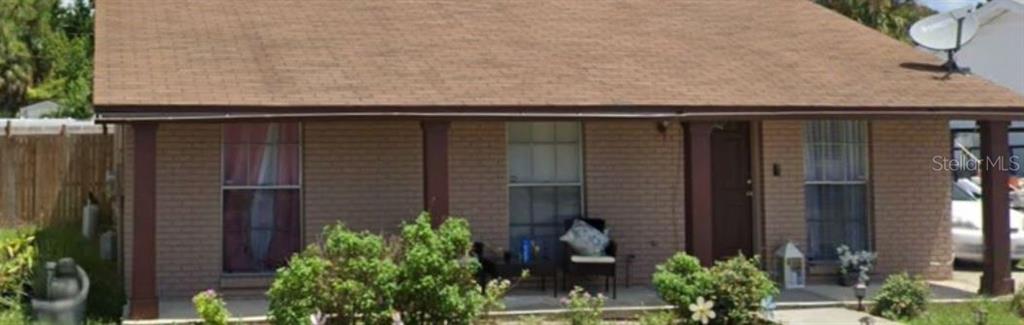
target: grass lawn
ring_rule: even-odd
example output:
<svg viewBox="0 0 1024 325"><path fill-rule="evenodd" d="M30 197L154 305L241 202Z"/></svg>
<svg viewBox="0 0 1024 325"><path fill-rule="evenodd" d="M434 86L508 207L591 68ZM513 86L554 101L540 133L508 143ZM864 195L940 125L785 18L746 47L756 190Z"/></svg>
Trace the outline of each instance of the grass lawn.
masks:
<svg viewBox="0 0 1024 325"><path fill-rule="evenodd" d="M978 300L973 302L960 304L935 304L929 305L928 310L925 314L906 323L913 325L921 325L925 324L934 325L945 325L976 324L976 310L981 309L987 311L987 324L1022 324L1022 319L1017 317L1010 307L1009 302L984 300Z"/></svg>

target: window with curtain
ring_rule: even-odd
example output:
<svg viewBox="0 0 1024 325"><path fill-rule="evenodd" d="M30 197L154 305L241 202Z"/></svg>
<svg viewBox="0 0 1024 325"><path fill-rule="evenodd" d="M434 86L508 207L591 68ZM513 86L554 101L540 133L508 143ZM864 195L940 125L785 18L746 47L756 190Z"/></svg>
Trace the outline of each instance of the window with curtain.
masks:
<svg viewBox="0 0 1024 325"><path fill-rule="evenodd" d="M867 142L867 123L861 121L823 120L807 122L804 129L805 156L805 195L807 224L808 258L815 260L833 260L837 258L835 248L839 245L845 244L853 250L869 249L869 243L867 217L867 181L868 177Z"/></svg>
<svg viewBox="0 0 1024 325"><path fill-rule="evenodd" d="M510 122L508 126L508 150L510 222L509 229L509 251L518 253L522 239L532 239L540 248L540 258L554 260L561 254L561 246L557 240L564 230L563 221L582 215L582 187L581 134L579 122Z"/></svg>
<svg viewBox="0 0 1024 325"><path fill-rule="evenodd" d="M271 272L286 263L289 256L300 248L300 129L298 123L249 123L245 124L225 124L223 128L222 164L223 184L223 259L224 271L228 273L250 273Z"/></svg>

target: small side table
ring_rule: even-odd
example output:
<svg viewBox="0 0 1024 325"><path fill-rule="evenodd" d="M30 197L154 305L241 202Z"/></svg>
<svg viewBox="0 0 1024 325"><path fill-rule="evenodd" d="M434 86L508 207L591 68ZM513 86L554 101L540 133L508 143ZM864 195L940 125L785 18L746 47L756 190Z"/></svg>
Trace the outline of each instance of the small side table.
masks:
<svg viewBox="0 0 1024 325"><path fill-rule="evenodd" d="M517 261L507 263L501 262L495 263L495 276L507 279L516 278L520 277L523 270L529 270L529 277L539 277L541 281L541 290L546 292L546 281L549 277L553 279L553 296L557 298L558 287L557 266L554 262L545 261L534 263L530 263L524 264Z"/></svg>

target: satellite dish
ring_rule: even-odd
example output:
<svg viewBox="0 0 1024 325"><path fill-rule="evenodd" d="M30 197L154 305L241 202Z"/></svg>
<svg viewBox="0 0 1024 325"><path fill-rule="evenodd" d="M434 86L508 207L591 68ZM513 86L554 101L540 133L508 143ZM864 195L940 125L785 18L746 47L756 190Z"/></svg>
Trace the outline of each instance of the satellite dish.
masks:
<svg viewBox="0 0 1024 325"><path fill-rule="evenodd" d="M954 55L962 46L970 41L977 33L980 24L972 11L973 7L966 7L945 13L936 14L918 21L911 26L909 33L914 42L923 47L934 50L947 52L948 60L943 66L947 68L949 73L958 72L965 74L966 70L959 67L954 60Z"/></svg>

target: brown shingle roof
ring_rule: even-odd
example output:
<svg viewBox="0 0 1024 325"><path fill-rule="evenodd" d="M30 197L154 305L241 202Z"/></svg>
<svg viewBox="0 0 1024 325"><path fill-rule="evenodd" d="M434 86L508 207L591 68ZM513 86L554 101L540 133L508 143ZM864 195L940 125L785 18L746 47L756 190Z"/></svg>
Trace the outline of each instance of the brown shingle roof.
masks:
<svg viewBox="0 0 1024 325"><path fill-rule="evenodd" d="M903 64L942 63L929 56L805 0L694 0L690 1L488 0L379 1L299 0L98 0L94 101L99 107L125 105L305 106L446 105L603 106L656 105L687 107L743 106L748 107L954 107L1021 108L1024 101L1009 91L975 77L955 76L949 81L935 80L939 73L905 68Z"/></svg>

